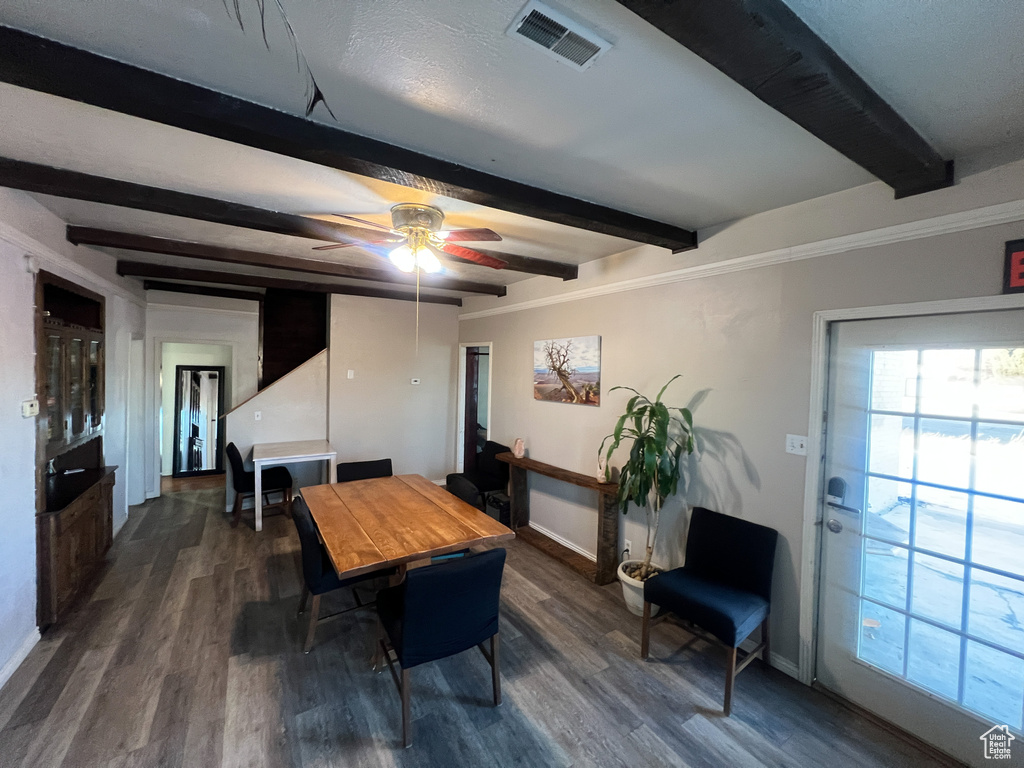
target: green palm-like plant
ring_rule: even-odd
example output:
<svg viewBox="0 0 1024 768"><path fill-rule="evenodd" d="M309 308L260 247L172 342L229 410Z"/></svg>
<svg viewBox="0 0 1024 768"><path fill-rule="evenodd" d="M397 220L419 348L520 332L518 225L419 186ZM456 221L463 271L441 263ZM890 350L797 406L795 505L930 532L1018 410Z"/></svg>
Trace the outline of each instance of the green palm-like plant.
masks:
<svg viewBox="0 0 1024 768"><path fill-rule="evenodd" d="M629 445L629 456L620 469L617 500L624 515L631 501L645 510L647 526L646 552L642 563L630 576L644 581L654 573L651 560L660 521L660 512L666 499L679 491L682 456L691 454L694 449L692 413L687 409L667 406L660 400L671 383L683 374L678 374L667 381L653 402L632 387L616 386L609 391L624 389L634 393L613 432L605 437L599 449L599 457L604 459L606 481L611 477L611 457L624 441Z"/></svg>

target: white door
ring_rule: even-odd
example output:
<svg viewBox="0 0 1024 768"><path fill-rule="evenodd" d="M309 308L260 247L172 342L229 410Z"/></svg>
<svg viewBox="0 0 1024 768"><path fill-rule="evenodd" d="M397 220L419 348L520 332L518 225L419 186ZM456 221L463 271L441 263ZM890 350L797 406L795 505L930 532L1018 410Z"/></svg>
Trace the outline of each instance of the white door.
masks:
<svg viewBox="0 0 1024 768"><path fill-rule="evenodd" d="M829 485L823 508L822 565L819 598L817 677L822 684L970 764L989 765L982 736L994 726L1009 726L1013 756L1002 765L1024 765L1024 440L1024 310L833 323L830 332L830 361L826 435L825 482ZM997 730L989 739L1008 738Z"/></svg>

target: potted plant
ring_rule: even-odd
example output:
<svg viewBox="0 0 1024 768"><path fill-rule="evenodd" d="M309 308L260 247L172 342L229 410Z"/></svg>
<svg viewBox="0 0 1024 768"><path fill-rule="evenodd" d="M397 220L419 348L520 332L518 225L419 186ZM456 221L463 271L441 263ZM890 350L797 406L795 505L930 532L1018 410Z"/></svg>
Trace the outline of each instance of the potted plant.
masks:
<svg viewBox="0 0 1024 768"><path fill-rule="evenodd" d="M668 381L653 401L631 387L616 386L609 391L624 389L636 393L628 402L612 433L605 437L599 450L599 459L605 462L605 480L611 480L611 456L624 442L629 448L628 457L619 470L617 501L624 515L631 502L645 511L647 531L643 560L628 560L619 565L618 574L627 606L635 615L641 615L643 607L643 581L663 569L651 564L651 560L660 522L660 513L666 499L678 492L681 473L681 458L694 452L692 413L688 409L668 406L661 399L667 389L682 374L677 374Z"/></svg>

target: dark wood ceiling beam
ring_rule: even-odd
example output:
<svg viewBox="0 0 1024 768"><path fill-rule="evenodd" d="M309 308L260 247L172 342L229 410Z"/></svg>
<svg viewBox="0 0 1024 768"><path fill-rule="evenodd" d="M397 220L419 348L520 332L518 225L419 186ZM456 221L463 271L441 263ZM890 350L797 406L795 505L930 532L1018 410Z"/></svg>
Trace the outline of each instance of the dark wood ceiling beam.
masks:
<svg viewBox="0 0 1024 768"><path fill-rule="evenodd" d="M234 299L247 300L259 302L264 299L264 294L256 292L243 291L224 288L168 282L153 280L143 280L143 290L153 290Z"/></svg>
<svg viewBox="0 0 1024 768"><path fill-rule="evenodd" d="M117 273L126 277L140 277L161 280L199 282L263 288L276 288L321 293L352 295L409 301L416 301L416 294L405 291L284 279L225 272L177 267L130 261L117 261ZM419 302L462 306L462 299L455 297L441 296L419 292Z"/></svg>
<svg viewBox="0 0 1024 768"><path fill-rule="evenodd" d="M249 229L331 242L348 241L344 225L296 215L264 210L250 206L169 190L13 159L0 157L0 185L29 192L143 210ZM547 275L559 263L540 260L527 260L516 271Z"/></svg>
<svg viewBox="0 0 1024 768"><path fill-rule="evenodd" d="M695 248L697 243L695 232L504 178L309 120L7 27L0 27L0 81L291 157L428 192L625 239L662 246L677 252Z"/></svg>
<svg viewBox="0 0 1024 768"><path fill-rule="evenodd" d="M351 242L346 226L328 221L262 209L251 206L64 169L7 158L0 158L0 185L31 192L154 212L238 227L331 242Z"/></svg>
<svg viewBox="0 0 1024 768"><path fill-rule="evenodd" d="M953 161L948 162L819 37L781 0L619 0L620 3L751 91L756 96L894 188L897 198L930 191L953 184Z"/></svg>
<svg viewBox="0 0 1024 768"><path fill-rule="evenodd" d="M67 226L66 231L67 240L76 245L89 245L197 259L279 269L312 274L415 286L416 278L393 269L382 270L218 246L79 226ZM506 295L506 286L421 274L420 286L440 289L485 294L501 297Z"/></svg>

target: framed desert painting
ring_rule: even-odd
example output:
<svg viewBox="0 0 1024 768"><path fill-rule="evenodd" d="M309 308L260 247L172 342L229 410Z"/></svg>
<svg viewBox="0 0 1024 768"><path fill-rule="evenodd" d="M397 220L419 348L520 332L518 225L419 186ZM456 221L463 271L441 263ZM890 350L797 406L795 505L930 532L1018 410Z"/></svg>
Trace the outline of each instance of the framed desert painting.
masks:
<svg viewBox="0 0 1024 768"><path fill-rule="evenodd" d="M596 406L600 403L601 336L586 336L569 338L534 341L534 399L555 402Z"/></svg>

